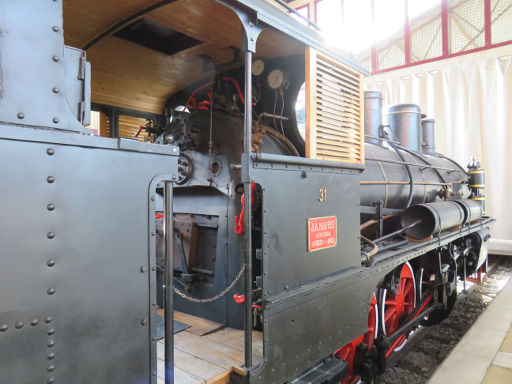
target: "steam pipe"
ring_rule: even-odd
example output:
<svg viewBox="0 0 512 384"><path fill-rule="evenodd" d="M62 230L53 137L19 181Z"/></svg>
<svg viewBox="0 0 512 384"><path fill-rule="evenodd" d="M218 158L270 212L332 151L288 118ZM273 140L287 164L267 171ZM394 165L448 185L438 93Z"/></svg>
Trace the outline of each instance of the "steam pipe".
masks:
<svg viewBox="0 0 512 384"><path fill-rule="evenodd" d="M421 223L422 221L422 219L417 219L417 220L404 227L400 229L383 236L379 238L373 240L373 242L377 243L402 233L415 226Z"/></svg>
<svg viewBox="0 0 512 384"><path fill-rule="evenodd" d="M399 146L399 148L403 150L416 157L427 164L427 165L431 166L433 165L429 162L422 156L406 148ZM441 180L445 183L446 183L446 181L444 177L441 174L438 169L434 168L433 168L434 170L438 175Z"/></svg>
<svg viewBox="0 0 512 384"><path fill-rule="evenodd" d="M413 198L414 182L414 181L411 170L409 166L406 162L406 160L402 153L401 153L399 148L394 144L393 143L389 143L389 144L396 152L400 158L404 163L410 182L410 187L408 199L405 207L406 209L410 207Z"/></svg>
<svg viewBox="0 0 512 384"><path fill-rule="evenodd" d="M444 170L450 172L458 171L456 170L458 169L441 167L431 165L423 164L412 163L404 161L397 161L388 159L367 157L364 159L367 161L374 161L387 163L405 165L411 166L415 166L421 168L428 168L433 169ZM393 143L389 141L390 145ZM437 155L441 158L442 156Z"/></svg>

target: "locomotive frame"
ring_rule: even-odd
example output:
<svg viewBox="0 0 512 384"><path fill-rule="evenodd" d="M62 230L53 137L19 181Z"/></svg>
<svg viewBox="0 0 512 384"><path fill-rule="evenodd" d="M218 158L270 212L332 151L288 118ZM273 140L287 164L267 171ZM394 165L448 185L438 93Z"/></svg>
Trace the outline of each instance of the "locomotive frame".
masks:
<svg viewBox="0 0 512 384"><path fill-rule="evenodd" d="M37 2L23 0L15 3L1 2L0 34L0 144L8 165L3 169L4 191L1 239L4 248L0 278L6 288L0 295L0 336L4 352L0 367L5 382L156 382L156 226L154 218L158 211L158 191L164 188L165 236L165 383L173 383L174 312L173 281L173 189L178 178L179 147L89 136L80 123L86 123L90 93L87 62L81 52L63 46L60 1ZM404 263L413 262L473 233L483 233L481 242L492 219L484 217L454 230L437 233L430 239L389 248L372 257L361 257L360 214L375 215L380 226L384 215L402 212L388 207L360 205L360 176L364 165L252 152L253 103L244 103L243 151L239 167L246 201L252 201L253 182L261 188L262 244L253 244L252 209L247 209L244 218L244 294L245 367L231 377L232 382L263 383L304 383L340 381L354 365L332 354L367 332L369 311L376 288ZM238 15L242 29L241 50L244 56L245 100L252 100L252 64L258 38L263 28L272 28L353 68L361 69L349 56L324 46L319 35L291 18L283 20L283 13L263 0L221 1ZM262 264L263 334L264 358L258 366L253 365L252 346L253 314L253 261L259 257ZM307 246L307 219L336 216L336 246L311 253ZM412 312L410 320L392 335L383 335L375 342L380 355L393 348L400 336L418 324L422 317L448 305L442 300L423 311ZM372 380L375 364L357 372L366 379ZM385 357L378 355L370 360L384 370ZM112 225L112 218L123 216ZM33 367L29 371L20 361ZM439 254L439 269L444 265Z"/></svg>

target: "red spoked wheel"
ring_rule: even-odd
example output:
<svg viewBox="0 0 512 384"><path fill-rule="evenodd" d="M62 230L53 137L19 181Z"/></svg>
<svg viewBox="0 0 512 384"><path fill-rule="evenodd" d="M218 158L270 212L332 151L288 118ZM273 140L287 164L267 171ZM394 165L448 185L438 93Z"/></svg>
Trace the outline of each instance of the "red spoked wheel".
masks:
<svg viewBox="0 0 512 384"><path fill-rule="evenodd" d="M335 353L336 356L348 362L349 371L346 377L341 382L341 384L354 384L360 382L360 377L354 371L353 363L356 355L357 347L364 342L370 351L373 347L374 341L377 335L379 325L378 306L375 294L372 296L368 319L368 325L367 332L347 344L337 351Z"/></svg>
<svg viewBox="0 0 512 384"><path fill-rule="evenodd" d="M405 263L402 268L400 274L400 283L395 297L391 291L384 289L382 293L381 315L382 331L386 336L390 336L400 328L401 324L401 320L408 315L413 312L416 305L416 283L412 267L409 263ZM404 347L408 336L405 334L399 337L391 347L386 354L386 358L394 351L398 351Z"/></svg>

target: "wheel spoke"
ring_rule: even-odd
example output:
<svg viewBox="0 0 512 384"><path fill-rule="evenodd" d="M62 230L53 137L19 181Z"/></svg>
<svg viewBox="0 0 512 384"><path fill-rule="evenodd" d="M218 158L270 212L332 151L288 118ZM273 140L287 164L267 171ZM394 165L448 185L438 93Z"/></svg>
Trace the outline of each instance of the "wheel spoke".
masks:
<svg viewBox="0 0 512 384"><path fill-rule="evenodd" d="M394 308L391 308L387 310L385 314L385 318L386 324L396 313L396 312Z"/></svg>

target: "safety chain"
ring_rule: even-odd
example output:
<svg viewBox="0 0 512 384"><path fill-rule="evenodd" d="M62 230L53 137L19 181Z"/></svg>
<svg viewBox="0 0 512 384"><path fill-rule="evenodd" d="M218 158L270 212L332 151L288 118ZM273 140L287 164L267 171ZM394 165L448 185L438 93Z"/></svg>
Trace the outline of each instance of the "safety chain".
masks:
<svg viewBox="0 0 512 384"><path fill-rule="evenodd" d="M173 287L174 292L178 295L187 300L196 303L207 303L215 301L219 299L225 295L230 291L241 278L245 270L246 265L244 264L236 277L228 287L227 287L218 294L212 297L205 299L199 299L191 297L182 292L175 287Z"/></svg>

